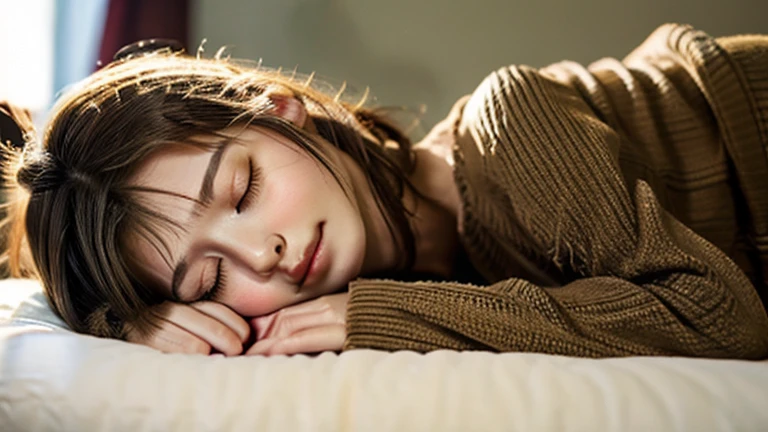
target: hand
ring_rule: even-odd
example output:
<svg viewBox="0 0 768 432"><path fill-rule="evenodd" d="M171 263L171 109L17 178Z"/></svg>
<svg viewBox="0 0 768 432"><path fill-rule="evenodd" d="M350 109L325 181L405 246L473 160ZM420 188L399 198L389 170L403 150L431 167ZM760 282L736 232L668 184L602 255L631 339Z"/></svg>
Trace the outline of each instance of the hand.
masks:
<svg viewBox="0 0 768 432"><path fill-rule="evenodd" d="M256 343L247 351L245 355L288 355L302 353L314 353L324 351L340 351L346 338L346 309L349 293L339 293L321 297L295 305L287 307L270 314L252 319L251 324L256 333Z"/></svg>
<svg viewBox="0 0 768 432"><path fill-rule="evenodd" d="M238 355L243 352L243 343L248 340L250 333L250 328L247 322L232 310L222 304L208 301L202 301L189 304L166 302L154 307L157 315L161 317L158 329L146 336L141 335L136 331L129 328L126 339L131 342L148 346L167 353L194 353L207 355L214 351L229 356Z"/></svg>

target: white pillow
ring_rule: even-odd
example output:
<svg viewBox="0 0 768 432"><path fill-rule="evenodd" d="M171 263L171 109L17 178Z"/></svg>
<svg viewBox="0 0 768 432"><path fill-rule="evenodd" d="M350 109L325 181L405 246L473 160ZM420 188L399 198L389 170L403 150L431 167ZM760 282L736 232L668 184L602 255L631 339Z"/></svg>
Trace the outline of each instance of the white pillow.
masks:
<svg viewBox="0 0 768 432"><path fill-rule="evenodd" d="M0 428L4 431L176 431L237 431L241 430L308 431L360 430L365 431L663 431L764 431L768 421L768 364L757 362L702 360L675 358L633 358L594 360L531 354L503 354L440 351L424 355L409 352L387 353L365 350L316 356L220 358L188 355L171 355L119 341L98 339L55 328L46 305L37 294L23 304L10 321L0 326Z"/></svg>

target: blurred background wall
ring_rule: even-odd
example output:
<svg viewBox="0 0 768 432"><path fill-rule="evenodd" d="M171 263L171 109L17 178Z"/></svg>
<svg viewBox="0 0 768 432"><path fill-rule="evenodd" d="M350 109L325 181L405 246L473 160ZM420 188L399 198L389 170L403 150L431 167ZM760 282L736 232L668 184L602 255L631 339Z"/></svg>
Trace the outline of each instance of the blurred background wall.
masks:
<svg viewBox="0 0 768 432"><path fill-rule="evenodd" d="M336 86L346 81L351 92L360 94L369 86L378 104L404 106L417 113L423 105L425 128L441 118L457 98L471 91L494 68L513 63L542 66L565 58L587 63L604 56L623 57L662 22L686 22L715 36L751 32L768 33L768 0L543 0L533 1L511 0L9 0L0 1L0 97L33 109L41 123L56 94L109 60L120 46L143 38L162 37L179 39L193 53L206 38L206 55L212 55L222 46L228 46L232 57L261 59L265 65L308 73L314 72Z"/></svg>
<svg viewBox="0 0 768 432"><path fill-rule="evenodd" d="M5 101L30 110L39 126L44 123L47 113L57 95L69 85L86 77L101 65L109 62L116 51L125 45L141 39L159 37L188 42L188 25L191 19L192 0L0 0L0 101ZM0 128L0 141L4 133Z"/></svg>
<svg viewBox="0 0 768 432"><path fill-rule="evenodd" d="M749 32L768 33L768 0L485 0L195 0L191 20L191 45L207 38L206 52L215 52L218 47L229 44L233 57L262 58L265 65L315 73L337 83L344 81L359 89L369 86L380 103L416 107L426 105L425 123L430 124L443 116L458 97L471 91L485 75L495 68L511 63L541 66L564 59L587 63L605 56L622 57L642 41L657 26L666 22L688 23L715 36Z"/></svg>

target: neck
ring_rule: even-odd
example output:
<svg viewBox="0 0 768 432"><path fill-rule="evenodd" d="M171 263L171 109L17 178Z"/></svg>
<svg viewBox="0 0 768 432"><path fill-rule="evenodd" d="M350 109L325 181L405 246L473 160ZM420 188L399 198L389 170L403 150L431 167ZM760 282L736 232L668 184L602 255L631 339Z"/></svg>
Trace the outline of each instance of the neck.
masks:
<svg viewBox="0 0 768 432"><path fill-rule="evenodd" d="M445 151L444 145L423 145L427 140L414 147L415 163L415 170L409 178L417 193L406 188L403 199L411 229L414 235L416 253L412 271L431 274L442 277L450 277L458 248L457 220L460 204L459 195L454 181L451 154ZM344 155L341 160L347 167L356 186L356 193L361 212L366 222L366 255L360 275L382 274L396 269L403 252L396 244L387 226L385 217L378 208L361 170L348 156Z"/></svg>
<svg viewBox="0 0 768 432"><path fill-rule="evenodd" d="M444 278L451 277L458 248L458 238L456 226L456 216L427 196L420 196L409 191L405 197L406 207L413 213L409 217L410 225L414 234L416 254L414 264L412 269L414 272L431 274Z"/></svg>
<svg viewBox="0 0 768 432"><path fill-rule="evenodd" d="M407 211L407 219L414 236L415 246L415 256L411 271L430 274L445 278L451 275L458 247L456 213L433 198L437 191L428 187L429 182L425 183L420 175L415 175L410 179L417 193L407 187L404 192L403 203ZM363 275L388 273L398 268L402 263L401 259L404 252L396 243L386 224L385 216L380 212L371 194L371 199L360 201L363 212L368 214L367 239L368 247L362 271ZM445 180L453 184L452 177ZM421 173L418 168L415 173Z"/></svg>
<svg viewBox="0 0 768 432"><path fill-rule="evenodd" d="M416 240L416 259L414 265L414 271L430 273L446 277L451 275L458 247L457 220L461 204L458 191L453 178L453 162L448 140L443 136L436 140L431 133L427 138L414 148L416 168L410 179L418 194L408 193L405 198L406 207L412 210L411 224Z"/></svg>

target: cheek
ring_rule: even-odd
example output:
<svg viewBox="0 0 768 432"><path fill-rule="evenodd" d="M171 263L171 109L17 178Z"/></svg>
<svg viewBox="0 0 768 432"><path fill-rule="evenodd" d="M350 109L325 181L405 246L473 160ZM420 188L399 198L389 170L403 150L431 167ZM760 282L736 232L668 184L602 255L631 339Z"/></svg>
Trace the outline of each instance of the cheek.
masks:
<svg viewBox="0 0 768 432"><path fill-rule="evenodd" d="M265 191L265 202L269 204L267 208L271 218L280 224L273 228L277 230L283 230L287 227L293 227L297 222L301 220L301 216L304 212L307 202L307 195L305 193L290 182L274 182L272 187Z"/></svg>
<svg viewBox="0 0 768 432"><path fill-rule="evenodd" d="M253 286L253 284L246 284L247 288L239 288L234 292L226 293L220 301L231 308L240 315L246 317L255 317L271 313L295 302L292 298L279 290Z"/></svg>
<svg viewBox="0 0 768 432"><path fill-rule="evenodd" d="M273 171L264 186L263 195L263 203L269 203L269 208L276 212L278 220L286 224L292 224L302 220L302 217L312 213L319 208L321 204L329 199L330 192L329 184L336 181L326 177L312 161L299 161L284 168Z"/></svg>
<svg viewBox="0 0 768 432"><path fill-rule="evenodd" d="M281 181L277 178L265 186L258 205L259 219L271 230L282 232L289 232L294 228L300 226L306 214L308 215L307 209L311 195L294 182L290 181Z"/></svg>

